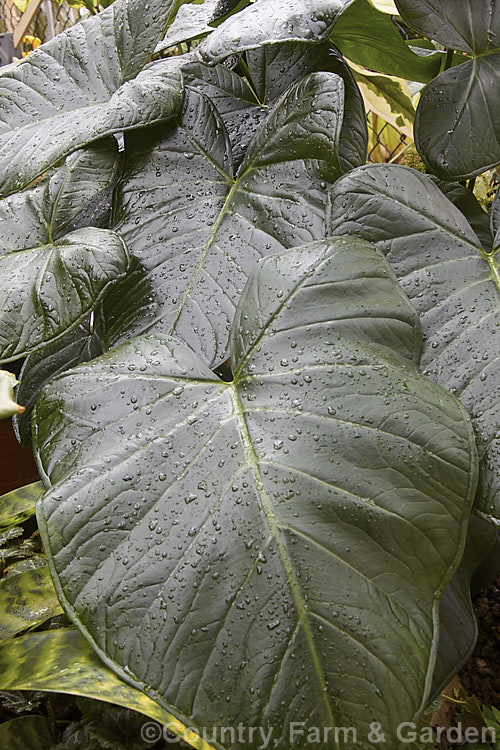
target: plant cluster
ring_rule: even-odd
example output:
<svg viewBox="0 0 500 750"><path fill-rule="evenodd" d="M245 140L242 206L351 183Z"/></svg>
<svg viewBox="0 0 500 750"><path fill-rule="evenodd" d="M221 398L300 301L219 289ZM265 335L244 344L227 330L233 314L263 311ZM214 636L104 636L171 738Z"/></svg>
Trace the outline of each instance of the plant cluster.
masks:
<svg viewBox="0 0 500 750"><path fill-rule="evenodd" d="M469 596L471 576L496 551L500 506L499 365L500 197L487 216L473 195L473 177L500 163L498 122L500 0L396 0L400 26L370 0L215 0L183 5L173 0L115 0L114 4L43 45L22 62L0 73L0 362L22 364L17 399L26 409L14 417L20 443L33 445L44 487L34 485L0 500L0 524L10 541L35 510L44 550L37 565L7 570L0 595L7 603L36 589L47 599L14 614L8 636L18 636L63 610L74 623L0 642L0 690L58 690L112 701L152 716L197 748L224 750L255 746L249 731L228 742L217 728L258 728L282 750L294 750L314 736L317 748L351 747L339 728L352 727L359 748L378 747L371 727L380 726L388 748L398 748L397 726L418 718L474 648L476 629ZM393 77L425 83L416 112L414 141L430 174L395 165L365 165L368 135L362 94L375 70L381 91L395 91ZM17 410L7 392L4 413Z"/></svg>

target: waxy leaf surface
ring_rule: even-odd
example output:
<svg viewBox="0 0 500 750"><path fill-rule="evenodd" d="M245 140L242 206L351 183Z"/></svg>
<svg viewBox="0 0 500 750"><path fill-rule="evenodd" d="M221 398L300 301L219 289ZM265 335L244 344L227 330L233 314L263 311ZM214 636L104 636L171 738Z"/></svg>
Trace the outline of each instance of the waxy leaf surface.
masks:
<svg viewBox="0 0 500 750"><path fill-rule="evenodd" d="M86 228L71 233L53 243L32 248L0 254L0 362L6 362L18 359L57 339L86 318L102 299L109 287L118 279L124 276L128 267L128 253L121 238L109 230Z"/></svg>
<svg viewBox="0 0 500 750"><path fill-rule="evenodd" d="M183 117L177 128L157 130L129 141L129 164L118 195L115 229L123 236L132 255L142 264L145 273L129 277L106 304L107 346L147 330L180 336L212 366L226 359L228 334L236 305L250 271L260 257L324 237L326 188L342 173L342 166L356 161L353 130L348 129L344 148L343 114L345 84L336 73L314 72L299 79L278 99L263 122L261 108L252 106L248 114L251 139L240 164L235 166L231 144L231 120L227 127L214 102L197 87L187 86ZM351 92L348 101L362 109L360 97ZM362 147L358 149L358 159L363 160Z"/></svg>
<svg viewBox="0 0 500 750"><path fill-rule="evenodd" d="M40 47L17 65L0 73L0 195L6 195L22 188L74 150L105 135L173 117L180 107L182 96L182 83L177 63L167 60L145 66L166 24L173 5L172 0L150 0L146 6L139 0L118 0L98 15L77 24Z"/></svg>
<svg viewBox="0 0 500 750"><path fill-rule="evenodd" d="M405 167L381 165L360 168L338 181L332 190L330 231L339 235L354 234L370 239L386 254L404 289L419 312L424 338L424 346L421 363L422 371L458 396L471 415L477 436L481 470L476 508L488 517L500 520L500 269L497 251L487 253L463 215L425 175Z"/></svg>
<svg viewBox="0 0 500 750"><path fill-rule="evenodd" d="M478 174L500 163L500 109L498 93L500 81L500 0L478 0L473 3L468 0L397 0L396 4L403 19L416 30L446 46L473 55L473 59L446 70L429 83L423 92L418 105L415 123L415 144L429 170L444 180L463 180Z"/></svg>
<svg viewBox="0 0 500 750"><path fill-rule="evenodd" d="M196 727L257 726L271 728L278 748L303 748L303 737L290 734L291 721L304 721L304 727L356 726L365 738L374 715L385 725L390 749L398 747L394 727L426 706L436 649L439 596L459 562L477 477L473 433L465 410L451 394L417 372L420 343L419 320L382 256L365 242L350 238L293 249L263 260L252 273L239 304L231 332L230 351L235 380L222 383L193 351L173 337L141 336L51 382L36 405L34 418L39 465L52 487L40 502L37 515L56 586L65 608L105 660L121 676L154 697L182 721ZM231 750L254 747L248 735L231 743ZM328 732L318 748L332 750Z"/></svg>

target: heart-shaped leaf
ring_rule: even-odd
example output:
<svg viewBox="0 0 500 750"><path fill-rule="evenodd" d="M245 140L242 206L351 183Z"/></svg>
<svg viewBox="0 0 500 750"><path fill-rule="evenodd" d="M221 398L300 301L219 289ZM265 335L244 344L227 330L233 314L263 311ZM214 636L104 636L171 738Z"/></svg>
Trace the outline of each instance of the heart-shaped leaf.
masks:
<svg viewBox="0 0 500 750"><path fill-rule="evenodd" d="M141 0L116 0L111 6L96 16L77 24L40 47L19 64L0 73L0 96L2 100L0 115L0 195L6 195L22 188L74 150L102 136L174 116L180 107L182 96L182 82L176 61L166 60L144 67L165 27L173 5L173 0L150 0L145 7Z"/></svg>
<svg viewBox="0 0 500 750"><path fill-rule="evenodd" d="M345 88L345 103L341 134L339 142L339 160L343 171L347 171L366 162L367 140L366 116L360 93L351 70L338 52L327 44L314 45L296 42L271 45L248 51L245 56L252 85L263 105L272 105L291 86L303 76L315 71L328 71L341 75Z"/></svg>
<svg viewBox="0 0 500 750"><path fill-rule="evenodd" d="M213 102L198 89L188 87L182 120L176 129L155 131L146 138L144 132L128 142L129 163L118 195L115 228L124 237L132 255L140 261L145 270L144 277L129 277L106 304L106 347L148 330L178 335L214 366L226 358L228 333L237 301L252 268L259 257L323 237L326 188L342 173L341 152L344 164L353 157L353 134L349 131L345 148L343 142L344 81L337 74L316 71L300 79L281 96L252 137L240 167L234 167L228 131Z"/></svg>
<svg viewBox="0 0 500 750"><path fill-rule="evenodd" d="M396 0L396 4L404 20L418 31L448 47L474 55L474 59L445 71L431 82L423 92L418 106L415 124L415 142L419 152L430 171L445 180L462 180L480 173L500 163L500 107L498 97L500 82L500 0L477 0L472 6L469 0Z"/></svg>
<svg viewBox="0 0 500 750"><path fill-rule="evenodd" d="M443 180L463 180L478 174L500 163L500 105L498 95L500 84L500 53L497 52L469 61L445 71L425 88L418 104L415 122L415 143L422 158L430 170Z"/></svg>
<svg viewBox="0 0 500 750"><path fill-rule="evenodd" d="M416 371L420 345L418 319L381 255L364 242L351 238L293 249L262 261L249 279L232 327L230 350L235 379L230 383L219 381L195 353L177 339L143 335L58 378L45 389L35 409L36 445L41 467L53 486L40 503L37 515L56 586L69 614L118 674L155 697L176 716L198 729L248 725L270 730L278 747L303 748L305 733L315 726L331 738L334 728L353 726L365 739L375 718L386 727L388 748L397 748L396 724L417 714L426 705L436 648L439 596L459 561L476 481L476 459L471 425L459 401ZM256 747L248 735L230 743L231 749ZM292 722L299 722L304 731L291 732ZM317 746L332 747L329 738ZM228 748L227 738L216 747Z"/></svg>
<svg viewBox="0 0 500 750"><path fill-rule="evenodd" d="M71 154L62 165L53 170L34 186L0 200L0 219L3 230L0 236L0 256L13 252L49 243L65 234L86 210L89 204L113 183L116 177L118 163L118 148L115 139L107 139Z"/></svg>
<svg viewBox="0 0 500 750"><path fill-rule="evenodd" d="M106 304L107 347L146 330L177 334L213 365L226 359L228 332L236 304L254 263L264 255L323 236L326 188L341 172L339 154L345 85L339 75L319 72L302 78L280 98L251 140L240 168L235 172L227 129L210 99L188 86L182 122L166 139L164 129L153 139L142 134L129 145L129 165L118 198L116 230L124 237L132 254L142 263L147 273L142 281L129 277ZM153 290L153 297L144 290L145 283ZM136 315L130 320L135 303Z"/></svg>
<svg viewBox="0 0 500 750"><path fill-rule="evenodd" d="M500 337L500 267L497 252L487 252L463 215L427 176L405 167L384 165L372 165L355 170L337 182L332 189L331 216L331 231L338 235L354 234L369 238L386 254L404 289L419 312L424 336L424 348L421 362L423 372L457 395L470 412L476 432L481 468L480 485L475 507L486 516L500 520L500 435L499 431L500 395L500 358L498 352Z"/></svg>
<svg viewBox="0 0 500 750"><path fill-rule="evenodd" d="M15 360L39 349L62 336L85 319L99 303L111 285L126 274L128 266L128 253L120 236L108 230L85 228L71 233L54 243L0 255L0 361L5 362Z"/></svg>

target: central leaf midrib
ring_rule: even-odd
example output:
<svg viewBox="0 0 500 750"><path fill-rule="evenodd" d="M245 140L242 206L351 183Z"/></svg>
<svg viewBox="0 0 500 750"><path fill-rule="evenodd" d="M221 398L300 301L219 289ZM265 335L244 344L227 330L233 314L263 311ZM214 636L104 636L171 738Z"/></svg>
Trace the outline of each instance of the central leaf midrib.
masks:
<svg viewBox="0 0 500 750"><path fill-rule="evenodd" d="M213 243L220 226L227 212L229 206L238 187L239 180L236 180L232 185L210 235L205 245L198 262L191 276L189 283L178 307L177 312L168 332L171 336L174 334L186 302L190 295L195 284L199 273L204 263L209 250Z"/></svg>
<svg viewBox="0 0 500 750"><path fill-rule="evenodd" d="M302 599L294 571L281 535L281 531L274 514L272 504L265 487L260 471L259 461L250 436L243 406L240 400L236 382L231 387L231 394L235 416L247 462L254 475L255 482L269 530L276 543L290 588L295 606L298 622L302 627L315 669L315 674L319 682L323 699L325 704L332 728L338 726L327 694L327 686L319 657L307 617L307 610ZM338 747L337 742L334 747Z"/></svg>

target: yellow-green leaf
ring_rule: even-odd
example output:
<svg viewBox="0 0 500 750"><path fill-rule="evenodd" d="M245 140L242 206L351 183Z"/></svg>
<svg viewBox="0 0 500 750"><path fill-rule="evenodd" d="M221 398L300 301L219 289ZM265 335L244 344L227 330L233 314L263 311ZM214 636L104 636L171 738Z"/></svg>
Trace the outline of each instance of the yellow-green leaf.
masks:
<svg viewBox="0 0 500 750"><path fill-rule="evenodd" d="M7 639L41 624L50 618L63 613L53 586L48 567L44 567L8 576L0 580L0 639Z"/></svg>
<svg viewBox="0 0 500 750"><path fill-rule="evenodd" d="M31 517L35 514L35 505L36 501L43 493L43 486L41 482L37 482L22 487L12 491L0 497L0 529L21 523Z"/></svg>
<svg viewBox="0 0 500 750"><path fill-rule="evenodd" d="M214 750L214 748L193 732L183 723L140 691L124 682L101 661L85 638L76 630L67 628L36 633L0 642L0 690L39 690L77 695L92 698L126 707L144 714L179 736L196 750Z"/></svg>
<svg viewBox="0 0 500 750"><path fill-rule="evenodd" d="M400 132L413 139L413 125L415 114L415 108L410 95L407 82L402 79L379 73L374 73L353 63L350 63L367 109L373 111L394 127Z"/></svg>

